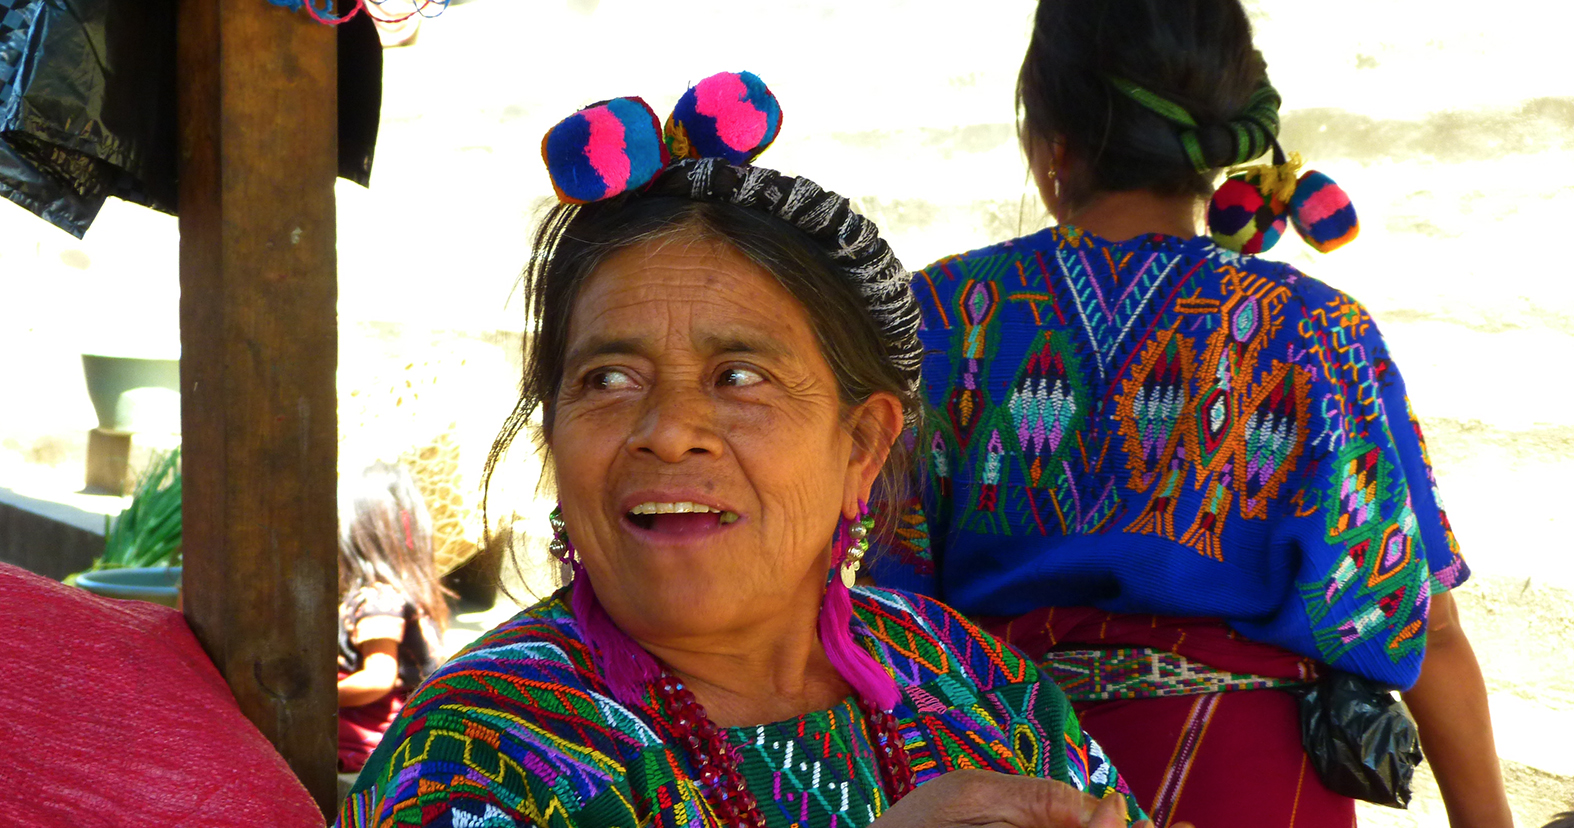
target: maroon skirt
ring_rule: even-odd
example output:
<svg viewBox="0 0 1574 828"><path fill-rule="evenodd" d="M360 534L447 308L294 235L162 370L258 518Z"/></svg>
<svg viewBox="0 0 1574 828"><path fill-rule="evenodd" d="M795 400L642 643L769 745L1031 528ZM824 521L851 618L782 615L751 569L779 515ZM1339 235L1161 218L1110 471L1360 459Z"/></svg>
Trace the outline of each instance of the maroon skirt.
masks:
<svg viewBox="0 0 1574 828"><path fill-rule="evenodd" d="M1355 801L1327 790L1310 765L1301 746L1297 697L1282 689L1227 689L1220 691L1106 700L1072 700L1085 731L1101 745L1159 828L1183 821L1205 828L1340 828L1355 825ZM1225 673L1287 683L1308 682L1316 678L1316 663L1279 648L1243 639L1217 619L1114 614L1090 608L1045 608L1013 618L978 618L982 626L1042 663L1052 661L1057 651L1149 647Z"/></svg>
<svg viewBox="0 0 1574 828"><path fill-rule="evenodd" d="M405 699L405 691L395 689L379 700L355 707L338 708L338 770L345 773L358 771L363 767L402 707ZM340 679L349 674L340 669L339 674Z"/></svg>

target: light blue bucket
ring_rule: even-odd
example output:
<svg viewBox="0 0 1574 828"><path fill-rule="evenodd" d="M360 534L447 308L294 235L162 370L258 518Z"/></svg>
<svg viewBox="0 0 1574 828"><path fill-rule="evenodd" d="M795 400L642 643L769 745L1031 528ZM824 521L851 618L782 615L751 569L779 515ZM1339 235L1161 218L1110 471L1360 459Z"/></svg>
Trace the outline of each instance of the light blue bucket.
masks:
<svg viewBox="0 0 1574 828"><path fill-rule="evenodd" d="M101 570L79 574L75 582L77 586L104 597L143 600L175 608L178 589L181 582L182 566L170 567L133 567Z"/></svg>

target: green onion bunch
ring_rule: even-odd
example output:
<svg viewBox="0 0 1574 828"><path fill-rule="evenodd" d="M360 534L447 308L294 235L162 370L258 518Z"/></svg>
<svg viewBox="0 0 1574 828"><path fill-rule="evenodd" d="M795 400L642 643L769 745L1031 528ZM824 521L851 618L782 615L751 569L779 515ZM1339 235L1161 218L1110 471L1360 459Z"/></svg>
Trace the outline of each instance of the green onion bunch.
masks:
<svg viewBox="0 0 1574 828"><path fill-rule="evenodd" d="M128 567L175 566L181 564L182 508L182 478L179 463L180 451L178 447L167 453L155 456L137 483L130 506L110 525L107 516L104 554L95 561L90 571Z"/></svg>

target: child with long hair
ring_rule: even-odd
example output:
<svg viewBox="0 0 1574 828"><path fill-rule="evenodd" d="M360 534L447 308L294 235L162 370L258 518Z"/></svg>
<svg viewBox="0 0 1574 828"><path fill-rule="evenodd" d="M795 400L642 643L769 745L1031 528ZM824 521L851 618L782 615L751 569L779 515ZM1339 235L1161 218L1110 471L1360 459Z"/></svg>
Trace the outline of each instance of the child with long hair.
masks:
<svg viewBox="0 0 1574 828"><path fill-rule="evenodd" d="M437 667L449 613L434 565L431 517L413 479L405 467L378 462L367 468L349 490L341 493L338 660L339 769L344 772L359 771L410 693Z"/></svg>

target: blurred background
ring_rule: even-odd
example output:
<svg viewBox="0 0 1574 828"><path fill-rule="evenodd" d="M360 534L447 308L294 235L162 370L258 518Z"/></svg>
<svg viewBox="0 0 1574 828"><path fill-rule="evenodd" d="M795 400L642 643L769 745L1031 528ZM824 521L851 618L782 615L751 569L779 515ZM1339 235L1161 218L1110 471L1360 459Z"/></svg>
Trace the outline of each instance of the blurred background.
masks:
<svg viewBox="0 0 1574 828"><path fill-rule="evenodd" d="M401 459L445 483L434 510L460 555L480 539L479 468L516 394L524 306L515 289L534 221L552 201L537 149L544 130L582 105L617 95L641 95L664 114L688 84L719 70L750 69L768 80L785 108L785 130L762 162L854 197L910 267L1045 226L1015 139L1012 89L1033 13L1033 0L901 0L649 3L642 0L472 0L423 23L412 43L386 51L382 124L370 189L338 182L341 470L353 475L373 459ZM1557 244L1574 216L1574 74L1565 67L1574 6L1566 0L1528 0L1483 14L1479 6L1379 0L1246 0L1274 82L1285 98L1283 144L1335 178L1353 197L1364 227L1358 242L1325 258L1290 238L1270 252L1364 301L1387 336L1428 436L1441 490L1475 577L1457 593L1487 677L1500 752L1520 824L1534 826L1574 804L1574 528L1565 503L1574 487L1574 393L1562 384L1574 363L1574 273ZM98 423L83 380L82 353L176 359L179 353L176 219L112 199L80 242L6 202L0 206L0 499L43 503L92 531L123 499L83 493L87 432ZM503 571L520 602L552 589L538 461L522 440L493 487L491 522L522 540L521 565ZM1363 808L1365 826L1446 826L1441 804L1423 767L1410 811ZM468 635L514 610L508 601L471 619ZM151 426L136 442L142 452L174 444Z"/></svg>

